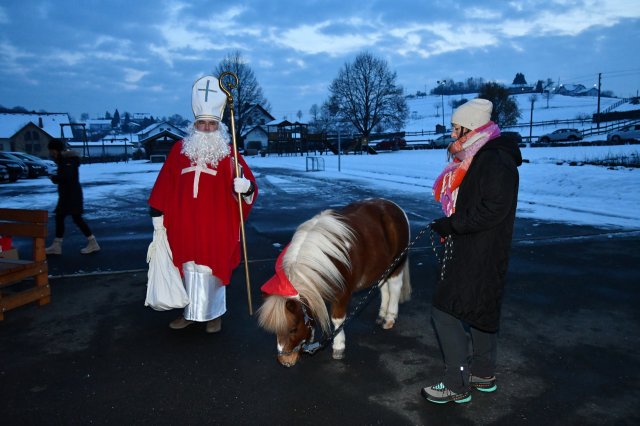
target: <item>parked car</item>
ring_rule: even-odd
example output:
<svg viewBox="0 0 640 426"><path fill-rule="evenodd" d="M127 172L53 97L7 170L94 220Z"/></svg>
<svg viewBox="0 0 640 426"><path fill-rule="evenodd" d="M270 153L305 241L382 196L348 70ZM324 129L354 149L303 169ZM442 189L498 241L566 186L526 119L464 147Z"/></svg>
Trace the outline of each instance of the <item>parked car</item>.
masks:
<svg viewBox="0 0 640 426"><path fill-rule="evenodd" d="M34 161L44 166L47 172L46 175L52 175L56 174L57 170L57 165L54 161L47 159L42 159L34 155L21 152L7 152L10 154L24 161Z"/></svg>
<svg viewBox="0 0 640 426"><path fill-rule="evenodd" d="M0 182L6 182L10 180L10 175L8 170L6 166L2 165L0 165Z"/></svg>
<svg viewBox="0 0 640 426"><path fill-rule="evenodd" d="M501 131L501 135L504 136L511 136L515 138L517 142L517 143L520 147L523 143L522 135L518 132L512 131Z"/></svg>
<svg viewBox="0 0 640 426"><path fill-rule="evenodd" d="M431 145L437 148L446 148L452 143L454 139L449 135L451 134L444 134L431 141Z"/></svg>
<svg viewBox="0 0 640 426"><path fill-rule="evenodd" d="M28 167L23 163L17 161L0 158L0 165L4 165L7 169L9 173L9 181L13 182L19 179L28 178Z"/></svg>
<svg viewBox="0 0 640 426"><path fill-rule="evenodd" d="M607 141L618 142L632 140L640 140L640 124L633 124L614 131L607 134Z"/></svg>
<svg viewBox="0 0 640 426"><path fill-rule="evenodd" d="M0 159L12 160L13 161L24 164L27 168L27 178L37 178L41 176L46 176L48 175L46 167L41 163L33 160L20 158L8 152L0 151Z"/></svg>
<svg viewBox="0 0 640 426"><path fill-rule="evenodd" d="M550 133L542 135L538 138L538 142L546 143L550 142L559 141L577 141L583 138L582 134L579 130L566 128L567 129L558 129Z"/></svg>
<svg viewBox="0 0 640 426"><path fill-rule="evenodd" d="M394 138L392 139L382 140L375 145L375 150L390 150L395 151L406 147L406 141L402 138Z"/></svg>

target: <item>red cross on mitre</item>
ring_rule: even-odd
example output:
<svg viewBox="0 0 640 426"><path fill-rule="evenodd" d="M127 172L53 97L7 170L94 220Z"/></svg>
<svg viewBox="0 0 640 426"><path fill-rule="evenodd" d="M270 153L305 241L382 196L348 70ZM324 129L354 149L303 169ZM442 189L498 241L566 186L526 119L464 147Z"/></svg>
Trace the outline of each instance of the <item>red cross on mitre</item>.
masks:
<svg viewBox="0 0 640 426"><path fill-rule="evenodd" d="M194 84L192 90L192 109L196 120L203 119L221 121L222 119L227 99L226 94L221 90L218 79L212 76L206 76L197 80Z"/></svg>

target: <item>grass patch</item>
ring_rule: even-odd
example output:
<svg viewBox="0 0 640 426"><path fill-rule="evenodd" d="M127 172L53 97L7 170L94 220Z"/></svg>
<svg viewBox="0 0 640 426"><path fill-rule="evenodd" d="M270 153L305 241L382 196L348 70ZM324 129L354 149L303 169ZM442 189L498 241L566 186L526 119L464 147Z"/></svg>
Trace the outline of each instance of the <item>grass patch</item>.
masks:
<svg viewBox="0 0 640 426"><path fill-rule="evenodd" d="M608 154L604 157L592 158L588 158L583 161L582 164L596 165L600 166L611 167L619 167L636 168L640 167L640 154L636 151L626 155L618 155Z"/></svg>

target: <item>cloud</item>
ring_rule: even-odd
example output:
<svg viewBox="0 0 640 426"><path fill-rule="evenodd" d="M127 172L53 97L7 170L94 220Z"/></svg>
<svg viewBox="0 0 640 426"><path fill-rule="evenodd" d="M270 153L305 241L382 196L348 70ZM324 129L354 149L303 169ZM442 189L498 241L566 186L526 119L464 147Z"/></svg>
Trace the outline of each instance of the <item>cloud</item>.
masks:
<svg viewBox="0 0 640 426"><path fill-rule="evenodd" d="M375 45L380 39L380 35L372 31L361 31L356 27L363 21L355 19L341 22L348 28L330 35L327 31L337 23L329 21L316 24L304 24L287 30L280 34L276 34L276 30L272 32L271 37L272 42L281 46L293 49L306 54L327 54L333 56L338 56L357 51ZM356 26L350 27L355 24Z"/></svg>
<svg viewBox="0 0 640 426"><path fill-rule="evenodd" d="M161 35L160 39L150 45L150 50L166 63L173 67L176 61L184 61L209 60L208 52L230 50L235 49L246 50L247 46L243 44L239 35L248 36L254 38L260 36L260 30L237 21L247 8L240 6L235 6L223 11L213 8L209 16L203 17L201 8L199 8L190 16L191 6L181 2L170 2L165 10L166 20L152 27Z"/></svg>
<svg viewBox="0 0 640 426"><path fill-rule="evenodd" d="M553 36L563 36L574 37L596 27L611 27L616 25L623 19L635 19L640 17L640 1L599 2L594 0L579 1L574 0L555 0L550 8L549 2L519 2L513 1L507 4L507 10L511 9L513 13L494 11L476 7L464 10L468 19L459 25L440 20L430 24L414 23L409 22L401 28L384 29L380 30L387 33L396 41L386 50L391 50L403 55L416 54L421 57L426 58L457 51L469 51L506 45L520 52L522 48L518 41L526 37L539 38Z"/></svg>
<svg viewBox="0 0 640 426"><path fill-rule="evenodd" d="M150 73L148 71L144 71L131 68L124 68L124 80L128 83L137 83L146 75Z"/></svg>
<svg viewBox="0 0 640 426"><path fill-rule="evenodd" d="M60 61L66 65L72 67L78 65L86 59L86 55L84 53L67 51L54 51L50 56L50 61Z"/></svg>
<svg viewBox="0 0 640 426"><path fill-rule="evenodd" d="M30 67L22 65L20 61L23 59L32 59L34 55L23 50L17 48L11 43L7 41L0 41L0 57L4 59L2 65L0 68L0 73L15 75L22 80L32 85L36 85L38 81L29 77Z"/></svg>
<svg viewBox="0 0 640 426"><path fill-rule="evenodd" d="M495 9L484 8L478 7L472 7L464 10L464 15L466 19L471 20L491 20L496 22L502 19L503 17L501 12Z"/></svg>

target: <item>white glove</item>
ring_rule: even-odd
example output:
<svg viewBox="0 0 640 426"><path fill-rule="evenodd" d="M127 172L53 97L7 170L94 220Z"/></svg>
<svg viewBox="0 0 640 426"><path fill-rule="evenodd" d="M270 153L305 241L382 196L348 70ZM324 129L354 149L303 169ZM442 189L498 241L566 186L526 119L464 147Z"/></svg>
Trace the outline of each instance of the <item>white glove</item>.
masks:
<svg viewBox="0 0 640 426"><path fill-rule="evenodd" d="M155 230L164 230L163 219L163 215L155 217L152 217L152 221L154 229Z"/></svg>
<svg viewBox="0 0 640 426"><path fill-rule="evenodd" d="M243 177L238 177L234 178L234 188L235 192L240 194L244 194L248 192L251 186L251 181Z"/></svg>

